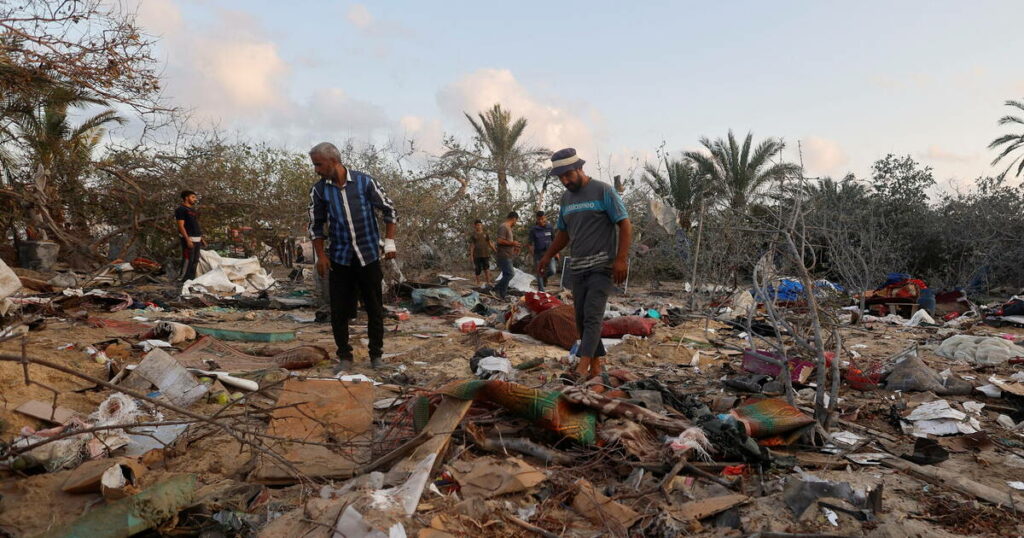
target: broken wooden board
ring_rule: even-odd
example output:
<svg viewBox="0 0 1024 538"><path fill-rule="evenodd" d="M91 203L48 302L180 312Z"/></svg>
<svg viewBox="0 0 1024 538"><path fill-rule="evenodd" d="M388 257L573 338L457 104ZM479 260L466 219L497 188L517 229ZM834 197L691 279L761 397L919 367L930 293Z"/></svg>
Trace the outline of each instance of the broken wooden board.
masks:
<svg viewBox="0 0 1024 538"><path fill-rule="evenodd" d="M286 381L266 432L270 435L309 442L332 443L351 442L351 446L334 447L278 441L270 441L267 446L288 461L300 472L312 478L348 478L361 466L369 463L372 458L370 444L372 440L374 389L371 383L355 383L336 380L304 380L293 378ZM252 481L268 484L290 484L298 481L290 469L266 455L259 455L255 468L250 477Z"/></svg>
<svg viewBox="0 0 1024 538"><path fill-rule="evenodd" d="M295 340L296 335L294 330L265 331L257 331L226 327L215 327L193 326L197 333L212 336L221 340L253 342L286 342Z"/></svg>
<svg viewBox="0 0 1024 538"><path fill-rule="evenodd" d="M968 479L960 474L946 470L934 465L928 466L922 466L900 459L890 458L881 461L881 465L905 472L912 476L921 480L952 489L962 494L975 497L1000 507L1013 507L1020 503L1024 496L1015 499L1010 490L1004 491Z"/></svg>
<svg viewBox="0 0 1024 538"><path fill-rule="evenodd" d="M423 430L431 437L415 449L411 455L400 461L392 468L392 472L401 473L411 473L419 463L429 454L434 454L438 455L434 462L439 462L443 459L439 456L446 448L452 434L472 405L472 400L463 400L444 396L442 401L433 414Z"/></svg>
<svg viewBox="0 0 1024 538"><path fill-rule="evenodd" d="M685 503L677 507L672 507L668 508L670 514L677 519L688 520L700 520L714 515L750 501L750 496L735 494L709 498L692 502Z"/></svg>
<svg viewBox="0 0 1024 538"><path fill-rule="evenodd" d="M38 400L31 400L22 404L15 409L16 412L53 424L64 424L79 413L70 409L59 406L55 408L49 403Z"/></svg>

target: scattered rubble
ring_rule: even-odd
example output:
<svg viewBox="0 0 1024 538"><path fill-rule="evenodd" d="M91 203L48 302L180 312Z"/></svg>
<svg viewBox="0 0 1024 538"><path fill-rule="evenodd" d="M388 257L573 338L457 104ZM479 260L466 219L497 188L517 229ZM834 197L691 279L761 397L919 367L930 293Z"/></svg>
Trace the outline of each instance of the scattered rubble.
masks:
<svg viewBox="0 0 1024 538"><path fill-rule="evenodd" d="M254 260L204 256L197 279L180 287L127 264L108 268L102 289L84 275L44 273L21 277L0 265L0 387L0 536L127 536L151 529L160 534L243 536L476 536L889 535L902 528L926 535L1024 533L1017 511L1024 500L1024 328L986 325L1008 302L980 308L959 295L928 312L916 302L924 283L899 276L865 299L873 314L853 319L843 288L823 281L806 286L800 278L778 277L769 289L724 290L708 310L686 310L683 290L653 293L634 286L610 303L602 336L608 353L606 375L573 383L560 377L572 365L576 335L571 294L537 292L526 274L505 303L458 275L444 275L440 284L403 282L389 308L384 369L373 370L357 342L354 371L333 374L331 326L315 312L311 280L276 278ZM813 321L809 298L832 301L816 307L840 321ZM351 324L356 343L366 330L362 316ZM814 323L829 339L814 345Z"/></svg>

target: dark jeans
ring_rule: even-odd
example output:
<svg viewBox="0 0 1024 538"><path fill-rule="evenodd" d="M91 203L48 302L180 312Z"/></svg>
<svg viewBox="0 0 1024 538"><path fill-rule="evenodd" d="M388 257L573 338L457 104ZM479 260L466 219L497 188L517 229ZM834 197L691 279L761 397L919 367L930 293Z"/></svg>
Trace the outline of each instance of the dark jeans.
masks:
<svg viewBox="0 0 1024 538"><path fill-rule="evenodd" d="M194 242L192 248L188 248L186 244L182 240L182 250L183 254L182 263L183 268L182 277L182 281L194 279L196 276L198 262L200 257L201 243L199 242Z"/></svg>
<svg viewBox="0 0 1024 538"><path fill-rule="evenodd" d="M331 262L331 268L329 277L332 327L334 339L338 349L337 354L339 358L352 359L352 347L349 343L349 320L356 317L358 299L362 299L368 318L369 356L378 358L382 356L384 329L384 315L382 290L383 274L379 260L365 266L353 265L341 265Z"/></svg>
<svg viewBox="0 0 1024 538"><path fill-rule="evenodd" d="M509 284L514 276L514 270L511 258L505 258L499 257L496 259L497 264L501 271L501 276L494 288L499 297L504 298L507 296Z"/></svg>
<svg viewBox="0 0 1024 538"><path fill-rule="evenodd" d="M581 341L577 355L581 357L598 357L606 355L601 339L602 324L607 300L613 288L613 284L610 270L594 270L573 275L572 286L576 324Z"/></svg>

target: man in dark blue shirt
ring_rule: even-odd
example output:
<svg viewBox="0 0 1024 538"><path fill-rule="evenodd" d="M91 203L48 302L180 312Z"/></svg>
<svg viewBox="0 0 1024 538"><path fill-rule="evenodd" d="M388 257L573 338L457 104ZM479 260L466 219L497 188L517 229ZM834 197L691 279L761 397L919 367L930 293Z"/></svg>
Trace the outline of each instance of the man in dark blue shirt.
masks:
<svg viewBox="0 0 1024 538"><path fill-rule="evenodd" d="M342 164L339 150L332 144L325 142L317 145L309 153L315 172L322 178L311 188L309 205L310 233L316 257L316 268L321 277L329 276L332 330L338 350L339 363L336 372L351 371L353 351L349 341L349 320L356 316L357 296L361 298L368 317L369 358L374 369L382 367L384 324L380 234L375 211L380 213L385 223L383 246L384 257L390 259L396 256L395 240L396 214L392 203L376 180L364 173L348 169ZM325 238L330 241L325 249ZM329 229L324 232L325 223Z"/></svg>
<svg viewBox="0 0 1024 538"><path fill-rule="evenodd" d="M546 252L552 241L553 236L553 232L548 222L544 211L536 211L536 224L530 228L528 240L529 244L528 248L533 256L533 267L538 267L539 262ZM551 259L547 266L537 273L538 281L539 291L544 291L546 284L547 277L556 272L556 263L554 259Z"/></svg>

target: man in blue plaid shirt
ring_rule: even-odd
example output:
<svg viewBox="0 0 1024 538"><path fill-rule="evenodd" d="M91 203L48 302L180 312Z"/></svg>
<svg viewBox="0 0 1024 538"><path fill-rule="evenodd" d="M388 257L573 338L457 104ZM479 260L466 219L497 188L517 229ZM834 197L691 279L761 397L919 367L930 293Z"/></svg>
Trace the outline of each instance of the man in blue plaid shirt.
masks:
<svg viewBox="0 0 1024 538"><path fill-rule="evenodd" d="M384 257L390 259L396 256L395 240L396 214L393 205L377 181L367 174L346 168L342 163L339 150L332 144L325 142L315 146L309 153L315 172L322 178L311 188L309 210L310 225L309 230L316 256L316 268L321 277L329 277L332 328L339 360L336 372L352 371L353 350L349 342L349 320L356 316L357 296L362 299L368 318L369 359L374 370L382 366L384 323L381 257L381 241L376 212L380 213L385 224L383 247Z"/></svg>

